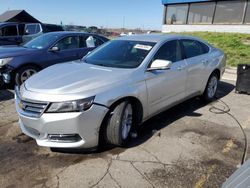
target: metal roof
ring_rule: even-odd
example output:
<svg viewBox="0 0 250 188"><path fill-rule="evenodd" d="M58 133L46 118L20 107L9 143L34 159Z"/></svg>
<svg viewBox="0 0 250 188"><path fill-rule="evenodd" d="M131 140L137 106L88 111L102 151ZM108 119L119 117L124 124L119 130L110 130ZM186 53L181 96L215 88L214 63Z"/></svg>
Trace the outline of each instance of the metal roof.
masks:
<svg viewBox="0 0 250 188"><path fill-rule="evenodd" d="M40 23L40 21L36 19L25 11L26 10L9 10L11 11L7 11L0 15L0 22L25 22L36 23Z"/></svg>
<svg viewBox="0 0 250 188"><path fill-rule="evenodd" d="M162 4L166 5L169 4L173 4L188 3L201 2L214 1L212 0L162 0Z"/></svg>

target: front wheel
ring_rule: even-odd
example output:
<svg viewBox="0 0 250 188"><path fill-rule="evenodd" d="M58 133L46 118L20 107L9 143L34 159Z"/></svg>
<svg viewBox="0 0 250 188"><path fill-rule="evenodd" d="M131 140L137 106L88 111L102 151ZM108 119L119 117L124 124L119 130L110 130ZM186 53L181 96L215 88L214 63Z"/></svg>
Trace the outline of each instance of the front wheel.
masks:
<svg viewBox="0 0 250 188"><path fill-rule="evenodd" d="M214 98L216 94L218 86L218 80L219 80L217 75L213 73L210 77L207 84L206 88L203 94L203 98L208 102L211 102Z"/></svg>
<svg viewBox="0 0 250 188"><path fill-rule="evenodd" d="M15 84L19 86L20 85L25 82L28 78L37 73L40 70L37 67L33 66L27 66L20 68L16 73L15 80Z"/></svg>
<svg viewBox="0 0 250 188"><path fill-rule="evenodd" d="M113 111L109 114L109 117L106 128L106 141L110 144L117 146L124 146L127 142L129 139L133 121L132 116L133 118L133 112L132 105L129 101L125 101L116 106Z"/></svg>

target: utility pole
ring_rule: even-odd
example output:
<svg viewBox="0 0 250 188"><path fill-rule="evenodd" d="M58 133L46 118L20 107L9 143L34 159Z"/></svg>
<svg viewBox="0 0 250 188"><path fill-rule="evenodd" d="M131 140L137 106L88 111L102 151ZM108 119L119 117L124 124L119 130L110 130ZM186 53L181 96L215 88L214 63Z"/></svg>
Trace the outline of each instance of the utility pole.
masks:
<svg viewBox="0 0 250 188"><path fill-rule="evenodd" d="M125 30L125 16L123 16L123 33Z"/></svg>

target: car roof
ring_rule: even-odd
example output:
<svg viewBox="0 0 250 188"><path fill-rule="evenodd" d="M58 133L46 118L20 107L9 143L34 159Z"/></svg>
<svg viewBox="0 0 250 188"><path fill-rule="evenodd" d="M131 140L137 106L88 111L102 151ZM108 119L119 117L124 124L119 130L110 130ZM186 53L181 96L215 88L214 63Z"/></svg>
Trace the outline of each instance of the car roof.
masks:
<svg viewBox="0 0 250 188"><path fill-rule="evenodd" d="M52 32L46 33L49 34L64 35L66 35L69 34L67 35L74 34L87 34L89 33L82 32L68 31L56 31Z"/></svg>
<svg viewBox="0 0 250 188"><path fill-rule="evenodd" d="M45 34L53 34L61 36L74 35L79 35L79 34L83 35L87 35L98 36L106 38L104 36L96 34L86 32L82 32L70 31L56 31L54 32L50 32Z"/></svg>
<svg viewBox="0 0 250 188"><path fill-rule="evenodd" d="M9 25L13 25L18 23L16 22L0 22L0 26Z"/></svg>
<svg viewBox="0 0 250 188"><path fill-rule="evenodd" d="M118 40L127 40L138 41L149 42L153 42L157 43L167 41L165 40L176 39L184 38L189 39L200 40L201 42L201 39L194 37L185 35L177 34L139 34L137 35L133 35L125 36L115 39Z"/></svg>

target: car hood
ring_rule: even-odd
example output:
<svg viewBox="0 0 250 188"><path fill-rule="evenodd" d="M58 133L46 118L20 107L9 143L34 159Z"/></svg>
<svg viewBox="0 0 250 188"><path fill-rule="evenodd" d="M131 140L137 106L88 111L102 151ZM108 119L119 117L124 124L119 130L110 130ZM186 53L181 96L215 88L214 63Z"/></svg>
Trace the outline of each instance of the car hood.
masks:
<svg viewBox="0 0 250 188"><path fill-rule="evenodd" d="M104 90L109 87L113 87L123 81L127 81L131 78L130 76L133 71L129 69L120 69L116 68L102 67L85 63L78 61L80 62L72 62L60 64L55 65L43 70L30 78L25 82L25 87L27 90L44 94L61 95L68 94L85 93L83 92L97 94L100 90Z"/></svg>
<svg viewBox="0 0 250 188"><path fill-rule="evenodd" d="M36 49L32 49L26 48L19 46L4 46L0 47L0 58L16 57L17 56L30 54L32 52L37 51Z"/></svg>

